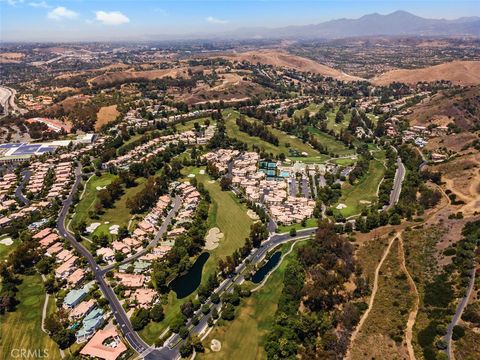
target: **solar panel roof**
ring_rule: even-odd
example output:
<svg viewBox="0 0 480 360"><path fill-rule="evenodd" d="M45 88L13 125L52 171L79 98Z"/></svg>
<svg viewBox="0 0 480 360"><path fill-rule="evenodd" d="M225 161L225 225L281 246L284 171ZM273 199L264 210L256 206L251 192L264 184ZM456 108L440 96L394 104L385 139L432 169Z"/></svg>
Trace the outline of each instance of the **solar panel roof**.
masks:
<svg viewBox="0 0 480 360"><path fill-rule="evenodd" d="M10 149L22 146L23 145L25 145L25 143L6 143L4 144L0 144L0 148L6 149Z"/></svg>
<svg viewBox="0 0 480 360"><path fill-rule="evenodd" d="M34 154L39 148L40 150L41 145L24 145L15 150L12 155L17 155Z"/></svg>

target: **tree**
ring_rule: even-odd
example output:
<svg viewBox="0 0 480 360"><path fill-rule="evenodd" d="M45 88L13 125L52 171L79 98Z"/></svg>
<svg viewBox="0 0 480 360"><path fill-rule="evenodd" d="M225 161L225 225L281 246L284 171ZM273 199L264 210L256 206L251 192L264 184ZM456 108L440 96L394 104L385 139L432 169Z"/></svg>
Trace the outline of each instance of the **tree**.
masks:
<svg viewBox="0 0 480 360"><path fill-rule="evenodd" d="M226 191L230 189L232 182L232 181L229 177L225 176L223 176L220 181L220 186L222 190L222 191Z"/></svg>
<svg viewBox="0 0 480 360"><path fill-rule="evenodd" d="M141 330L149 323L150 319L149 311L143 308L138 308L133 314L131 318L131 321L133 329L137 331Z"/></svg>
<svg viewBox="0 0 480 360"><path fill-rule="evenodd" d="M187 301L187 302L181 305L181 310L182 314L186 316L187 318L191 318L192 317L194 313L194 309L192 301Z"/></svg>
<svg viewBox="0 0 480 360"><path fill-rule="evenodd" d="M52 335L52 339L58 344L59 348L63 350L67 348L75 342L76 336L75 338L75 333L73 330L69 329L62 329Z"/></svg>
<svg viewBox="0 0 480 360"><path fill-rule="evenodd" d="M159 303L153 306L150 311L150 317L153 321L157 322L161 322L164 318L164 313L163 306Z"/></svg>
<svg viewBox="0 0 480 360"><path fill-rule="evenodd" d="M191 342L196 352L204 352L204 347L198 335L193 335L191 338Z"/></svg>
<svg viewBox="0 0 480 360"><path fill-rule="evenodd" d="M211 296L211 299L212 303L217 304L220 302L220 298L218 294L217 293L213 293Z"/></svg>
<svg viewBox="0 0 480 360"><path fill-rule="evenodd" d="M179 333L179 335L182 339L186 339L188 337L189 333L189 331L187 327L186 326L182 326L179 330L178 335Z"/></svg>
<svg viewBox="0 0 480 360"><path fill-rule="evenodd" d="M44 325L45 331L46 329L49 334L53 334L58 332L63 329L63 326L58 317L55 313L49 315L45 318Z"/></svg>
<svg viewBox="0 0 480 360"><path fill-rule="evenodd" d="M291 237L292 237L296 236L297 233L295 228L291 228L289 233Z"/></svg>
<svg viewBox="0 0 480 360"><path fill-rule="evenodd" d="M235 308L232 304L228 303L227 303L222 310L221 314L221 318L224 320L230 321L234 319L235 315Z"/></svg>
<svg viewBox="0 0 480 360"><path fill-rule="evenodd" d="M260 246L262 241L266 239L268 236L268 231L266 227L263 223L258 221L259 222L256 222L251 225L250 234L250 238L251 242L254 247L258 247Z"/></svg>
<svg viewBox="0 0 480 360"><path fill-rule="evenodd" d="M189 338L180 346L179 350L180 354L183 358L186 358L192 355L193 351L193 347Z"/></svg>

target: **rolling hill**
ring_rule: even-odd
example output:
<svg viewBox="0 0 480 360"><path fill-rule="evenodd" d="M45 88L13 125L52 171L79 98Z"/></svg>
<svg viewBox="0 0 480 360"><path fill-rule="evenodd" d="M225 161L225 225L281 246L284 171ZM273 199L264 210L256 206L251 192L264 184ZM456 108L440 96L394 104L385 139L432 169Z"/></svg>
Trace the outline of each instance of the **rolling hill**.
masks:
<svg viewBox="0 0 480 360"><path fill-rule="evenodd" d="M476 85L480 84L480 61L455 61L419 69L398 69L389 71L376 77L372 81L373 83L379 85L387 85L393 82L401 82L409 84L415 84L418 82L431 82L443 80L451 81L453 84L460 85Z"/></svg>

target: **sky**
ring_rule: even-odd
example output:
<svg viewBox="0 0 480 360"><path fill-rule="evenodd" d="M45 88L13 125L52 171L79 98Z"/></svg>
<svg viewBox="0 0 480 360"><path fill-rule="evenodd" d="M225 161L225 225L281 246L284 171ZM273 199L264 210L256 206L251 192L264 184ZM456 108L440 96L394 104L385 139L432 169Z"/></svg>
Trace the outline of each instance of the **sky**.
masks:
<svg viewBox="0 0 480 360"><path fill-rule="evenodd" d="M387 14L397 10L405 10L422 17L451 19L466 16L480 15L480 7L477 0L459 0L455 1L433 0L400 1L380 0L367 1L357 0L308 0L223 0L209 1L193 0L189 1L177 0L44 0L0 0L0 41L64 41L107 40L147 40L159 35L165 36L179 34L220 33L244 27L279 27L293 25L313 24L340 18L356 18L372 13Z"/></svg>

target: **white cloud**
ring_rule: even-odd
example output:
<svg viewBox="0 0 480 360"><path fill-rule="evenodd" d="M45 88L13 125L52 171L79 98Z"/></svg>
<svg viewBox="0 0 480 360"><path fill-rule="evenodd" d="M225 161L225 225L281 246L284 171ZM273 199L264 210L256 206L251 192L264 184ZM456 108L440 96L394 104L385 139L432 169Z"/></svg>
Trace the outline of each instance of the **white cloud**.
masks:
<svg viewBox="0 0 480 360"><path fill-rule="evenodd" d="M228 20L224 20L216 18L212 16L210 16L206 18L206 21L213 24L227 24L228 22Z"/></svg>
<svg viewBox="0 0 480 360"><path fill-rule="evenodd" d="M96 20L106 25L119 25L123 24L131 22L130 21L130 19L119 11L106 12L104 11L98 11L94 14L96 14Z"/></svg>
<svg viewBox="0 0 480 360"><path fill-rule="evenodd" d="M64 7L59 6L54 9L48 13L48 18L56 20L68 19L72 19L78 16L78 14L74 11L67 9Z"/></svg>
<svg viewBox="0 0 480 360"><path fill-rule="evenodd" d="M50 4L49 6L45 1L42 1L38 2L31 2L27 4L29 5L36 8L51 8Z"/></svg>

